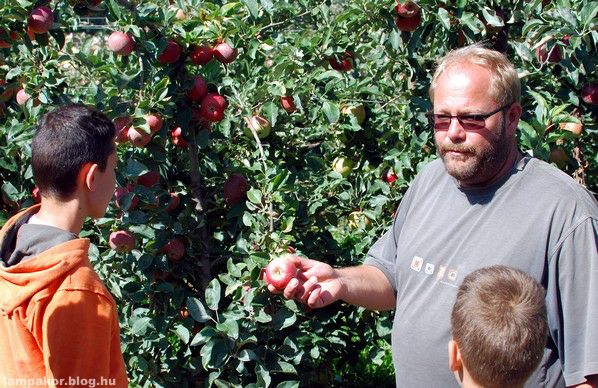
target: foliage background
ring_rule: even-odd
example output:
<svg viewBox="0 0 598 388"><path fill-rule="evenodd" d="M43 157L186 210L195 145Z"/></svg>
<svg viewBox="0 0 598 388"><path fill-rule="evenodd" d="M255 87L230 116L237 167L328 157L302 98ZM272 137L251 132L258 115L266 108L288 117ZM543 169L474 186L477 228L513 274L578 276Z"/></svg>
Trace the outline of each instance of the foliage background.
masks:
<svg viewBox="0 0 598 388"><path fill-rule="evenodd" d="M3 91L22 87L39 101L20 106L7 93L0 125L0 175L2 196L0 222L33 202L31 194L34 184L29 164L31 135L41 115L54 107L71 101L96 105L112 118L131 114L141 126L145 112L160 113L167 123L146 148L119 145L119 186L134 185L139 174L158 170L161 182L153 187L134 186L141 205L129 212L111 205L104 218L86 223L82 236L92 239L91 260L119 303L123 348L132 386L393 386L394 380L389 348L391 315L366 311L339 303L315 312L266 292L259 273L270 257L290 250L340 266L358 264L377 237L390 225L395 207L416 173L436 155L424 114L431 107L426 93L435 60L450 49L478 40L507 53L517 66L523 82L524 112L519 134L521 149L547 161L552 148L563 148L568 158L560 167L594 191L598 191L597 108L580 100L582 85L596 81L598 1L421 1L423 24L412 33L397 30L392 1L370 0L335 1L283 0L205 1L196 0L156 1L105 0L95 7L84 1L1 0L0 11L0 40L13 30L21 36L8 48L0 49L0 80L4 80ZM192 65L185 55L175 65L159 65L155 60L169 38L178 40L187 54L191 45L212 44L219 36L239 49L239 57L231 64ZM184 95L198 73L230 102L224 119L207 130L192 120L192 105ZM43 4L52 8L56 20L50 32L31 39L25 34L27 16L34 6ZM243 173L249 180L248 200L228 207L223 200L223 184L232 173ZM106 36L119 29L133 35L137 47L132 55L120 58L105 48ZM272 134L258 144L244 133L245 118L257 112L272 121ZM126 255L111 251L106 240L112 230L125 229L136 234L137 248ZM175 235L185 240L186 252L182 262L170 263L160 249ZM349 73L331 69L327 57L352 51L356 65ZM559 63L542 63L534 51L543 44L563 52ZM340 155L354 160L355 168L346 178L331 170L332 161ZM177 123L192 146L185 150L174 146L167 133ZM368 117L360 126L356 117L340 113L345 104L364 104ZM558 128L558 122L583 122L585 132L578 138ZM279 96L292 95L299 110L290 115L281 108ZM173 214L164 211L171 191L181 196L181 205ZM390 167L399 179L390 185L379 178ZM358 225L349 224L349 214L358 211ZM187 13L187 20L176 20L177 7Z"/></svg>

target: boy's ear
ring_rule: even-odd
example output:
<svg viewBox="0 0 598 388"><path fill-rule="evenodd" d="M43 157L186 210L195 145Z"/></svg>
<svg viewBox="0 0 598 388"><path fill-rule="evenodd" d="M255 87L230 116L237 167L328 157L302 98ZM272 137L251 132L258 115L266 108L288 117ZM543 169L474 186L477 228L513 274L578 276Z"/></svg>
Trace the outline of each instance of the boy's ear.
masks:
<svg viewBox="0 0 598 388"><path fill-rule="evenodd" d="M458 347L457 343L451 338L448 344L449 366L450 370L454 372L459 372L462 368L462 362L460 353Z"/></svg>
<svg viewBox="0 0 598 388"><path fill-rule="evenodd" d="M79 176L79 182L81 187L85 188L90 191L95 191L95 187L97 178L97 174L99 171L99 165L89 162L84 165L81 169Z"/></svg>

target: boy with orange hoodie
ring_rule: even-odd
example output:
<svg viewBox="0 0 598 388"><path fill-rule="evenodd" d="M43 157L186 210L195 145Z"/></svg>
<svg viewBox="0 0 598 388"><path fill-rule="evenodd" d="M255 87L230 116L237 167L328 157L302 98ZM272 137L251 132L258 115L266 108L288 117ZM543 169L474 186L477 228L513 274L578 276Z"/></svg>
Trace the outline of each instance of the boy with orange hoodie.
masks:
<svg viewBox="0 0 598 388"><path fill-rule="evenodd" d="M123 357L120 348L120 330L115 302L107 289L91 266L88 257L89 239L77 237L87 217L97 218L103 215L114 191L116 163L114 125L104 114L92 108L81 105L66 105L43 116L32 142L32 163L34 178L42 196L41 204L25 210L11 218L0 231L0 387L22 385L42 387L67 386L99 386L126 387L128 383Z"/></svg>

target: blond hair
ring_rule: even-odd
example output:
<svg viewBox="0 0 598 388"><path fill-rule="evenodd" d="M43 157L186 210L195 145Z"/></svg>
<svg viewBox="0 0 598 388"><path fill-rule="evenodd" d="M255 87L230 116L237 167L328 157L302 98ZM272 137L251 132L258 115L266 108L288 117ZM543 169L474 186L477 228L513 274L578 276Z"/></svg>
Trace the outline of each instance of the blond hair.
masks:
<svg viewBox="0 0 598 388"><path fill-rule="evenodd" d="M526 273L507 266L496 265L476 270L465 277L459 289L451 316L451 333L460 351L464 366L476 382L486 387L507 387L523 385L541 361L547 339L548 329L544 288Z"/></svg>
<svg viewBox="0 0 598 388"><path fill-rule="evenodd" d="M489 70L491 74L490 87L490 95L500 105L504 105L515 102L520 102L521 96L521 84L516 70L513 64L509 61L505 55L497 51L486 48L481 43L477 43L464 47L449 52L437 61L437 65L429 90L430 98L433 104L434 92L438 80L441 74L447 69L460 64L469 63L481 66Z"/></svg>

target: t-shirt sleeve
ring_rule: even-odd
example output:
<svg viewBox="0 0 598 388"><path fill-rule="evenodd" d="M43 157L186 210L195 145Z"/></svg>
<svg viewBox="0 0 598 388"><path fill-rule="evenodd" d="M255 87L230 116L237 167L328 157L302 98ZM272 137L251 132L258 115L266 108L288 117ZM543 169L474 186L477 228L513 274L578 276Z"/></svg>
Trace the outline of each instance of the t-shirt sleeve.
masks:
<svg viewBox="0 0 598 388"><path fill-rule="evenodd" d="M550 334L557 345L560 359L562 363L564 377L567 387L585 382L587 376L598 375L598 358L597 354L598 346L598 312L598 220L593 218L587 218L573 228L549 258L550 269L547 284L547 293L546 300L548 312Z"/></svg>

